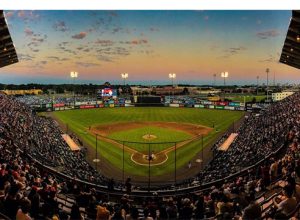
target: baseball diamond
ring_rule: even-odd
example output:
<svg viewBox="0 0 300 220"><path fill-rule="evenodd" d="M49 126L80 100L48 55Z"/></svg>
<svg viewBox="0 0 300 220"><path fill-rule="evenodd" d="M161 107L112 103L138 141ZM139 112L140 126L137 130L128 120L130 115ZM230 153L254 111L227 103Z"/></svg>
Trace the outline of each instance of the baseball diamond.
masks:
<svg viewBox="0 0 300 220"><path fill-rule="evenodd" d="M237 111L223 111L221 115L219 110L180 108L156 107L133 107L131 108L113 108L55 112L51 114L63 127L67 124L69 129L84 141L88 146L89 150L88 161L94 160L96 142L95 137L97 134L98 142L98 155L100 159L99 168L107 177L114 177L121 180L123 168L126 176L133 176L135 180L144 181L149 174L149 166L151 166L151 176L153 180L165 180L170 174L174 172L175 149L176 147L176 169L184 169L190 160L198 166L196 162L203 147L207 146L211 143L223 132L242 117L245 113ZM202 135L204 145L202 147Z"/></svg>

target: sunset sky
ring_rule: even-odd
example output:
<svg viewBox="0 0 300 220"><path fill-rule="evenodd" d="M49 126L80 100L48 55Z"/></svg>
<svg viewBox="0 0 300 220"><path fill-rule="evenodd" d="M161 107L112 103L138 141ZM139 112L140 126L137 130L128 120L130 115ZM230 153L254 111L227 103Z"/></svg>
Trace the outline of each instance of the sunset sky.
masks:
<svg viewBox="0 0 300 220"><path fill-rule="evenodd" d="M70 83L70 71L80 72L76 83L101 83L108 81L115 83L121 83L120 74L126 71L129 75L128 83L155 84L162 84L169 83L168 73L173 72L177 74L176 83L206 84L212 83L213 74L217 74L217 84L223 84L220 75L222 71L229 71L228 84L243 84L256 83L256 76L260 76L260 83L264 83L266 79L265 69L269 67L271 81L276 74L276 82L285 83L300 83L300 70L278 63L279 58L291 16L291 11L5 11L7 20L20 62L0 69L0 83Z"/></svg>

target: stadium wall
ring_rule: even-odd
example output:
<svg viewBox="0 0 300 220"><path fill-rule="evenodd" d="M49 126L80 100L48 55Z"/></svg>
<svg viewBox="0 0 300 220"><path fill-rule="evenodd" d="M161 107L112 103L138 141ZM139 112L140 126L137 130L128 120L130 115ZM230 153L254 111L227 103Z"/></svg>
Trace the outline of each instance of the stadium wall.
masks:
<svg viewBox="0 0 300 220"><path fill-rule="evenodd" d="M37 111L58 111L76 109L83 109L100 108L104 108L127 107L137 107L146 106L169 107L184 108L182 107L191 108L198 108L215 109L224 110L245 111L246 107L244 103L236 102L219 102L205 101L198 103L194 104L190 103L139 103L123 102L119 102L116 100L111 100L107 102L100 101L88 102L76 102L74 107L74 103L58 103L52 104L52 103L37 105L31 105L31 107Z"/></svg>

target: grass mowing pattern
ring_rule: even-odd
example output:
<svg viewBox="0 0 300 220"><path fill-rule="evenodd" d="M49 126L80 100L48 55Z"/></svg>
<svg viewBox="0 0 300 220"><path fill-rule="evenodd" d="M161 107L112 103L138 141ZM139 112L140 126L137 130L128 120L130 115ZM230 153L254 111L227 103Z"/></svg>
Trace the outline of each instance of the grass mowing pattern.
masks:
<svg viewBox="0 0 300 220"><path fill-rule="evenodd" d="M132 142L152 143L165 142L171 142L178 141L178 142L192 138L192 135L189 134L185 132L175 130L175 129L162 128L154 126L148 126L146 127L136 128L125 131L122 131L114 132L107 137L118 140L122 140ZM142 144L136 143L126 143L126 145L140 152L144 152L144 153L148 151L148 147ZM174 143L165 143L163 144L153 144L153 151L158 152L170 147L174 145ZM142 135L151 134L156 136L158 138L156 138L152 140L145 140Z"/></svg>
<svg viewBox="0 0 300 220"><path fill-rule="evenodd" d="M244 114L244 112L206 109L188 108L147 107L134 107L130 108L111 108L62 111L53 113L59 120L68 125L68 127L91 146L95 146L95 137L86 133L85 130L90 126L95 126L101 124L106 124L120 122L149 121L174 122L191 123L211 127L214 125L219 132L225 131L235 121L239 120ZM112 164L116 167L122 169L122 150L116 147L112 144L101 141L98 146L99 154L107 159ZM184 166L202 149L201 140L197 140L177 150L177 168ZM130 158L132 156L125 152L125 172L129 174L138 175L147 177L148 168L134 164ZM169 158L167 162L159 166L155 166L151 167L151 174L152 176L165 174L174 171L174 152L170 152L168 156ZM215 140L219 133L213 131L204 137L204 146L205 146Z"/></svg>

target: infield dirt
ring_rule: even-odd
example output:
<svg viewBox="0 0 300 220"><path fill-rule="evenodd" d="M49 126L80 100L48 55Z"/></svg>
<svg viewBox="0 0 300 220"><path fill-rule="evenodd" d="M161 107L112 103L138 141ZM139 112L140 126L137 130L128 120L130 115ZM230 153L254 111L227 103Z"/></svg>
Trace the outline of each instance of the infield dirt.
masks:
<svg viewBox="0 0 300 220"><path fill-rule="evenodd" d="M154 126L162 128L172 129L180 131L186 132L192 135L192 138L178 143L176 147L177 149L182 147L194 140L198 138L202 135L208 134L212 129L212 128L207 127L199 125L185 123L165 122L125 122L123 123L117 123L102 125L98 125L90 128L89 132L93 135L99 134L98 138L108 142L113 143L116 147L123 148L123 145L117 141L108 138L109 135L115 132L139 128L147 126ZM131 160L138 165L147 166L149 165L149 162L144 152L139 152L125 145L124 146L124 150L132 155ZM155 153L155 160L150 161L150 166L160 165L167 161L168 157L167 154L175 150L175 146L172 146L164 150Z"/></svg>

